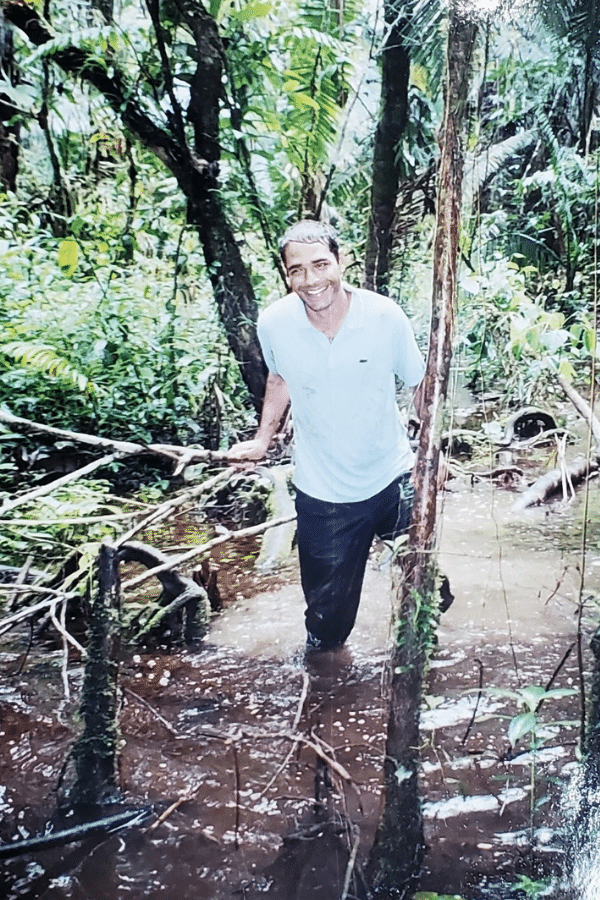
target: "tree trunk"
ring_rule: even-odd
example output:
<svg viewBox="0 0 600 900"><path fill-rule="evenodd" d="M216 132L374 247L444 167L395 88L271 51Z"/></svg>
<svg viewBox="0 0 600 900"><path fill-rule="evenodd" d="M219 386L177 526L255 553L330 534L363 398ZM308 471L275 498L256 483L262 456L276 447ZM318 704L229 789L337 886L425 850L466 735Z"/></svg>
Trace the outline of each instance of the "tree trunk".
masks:
<svg viewBox="0 0 600 900"><path fill-rule="evenodd" d="M407 123L408 91L410 64L409 53L404 40L404 31L407 25L406 4L397 0L384 0L384 11L387 34L383 49L380 118L376 129L372 177L371 214L365 254L365 288L387 293L392 246L392 231L398 194L400 167L397 155L398 144Z"/></svg>
<svg viewBox="0 0 600 900"><path fill-rule="evenodd" d="M432 553L435 545L437 478L444 408L447 392L453 337L463 161L461 136L469 84L471 55L477 26L461 12L458 0L450 4L444 118L440 135L441 154L438 181L438 206L434 252L434 272L432 302L432 320L427 368L423 386L421 437L415 474L415 500L407 553L400 558L395 577L397 624L396 638L391 657L392 677L385 764L385 807L369 862L369 874L376 896L405 898L413 887L423 853L423 833L418 791L419 712L424 664L435 626L438 602L435 593L435 564Z"/></svg>
<svg viewBox="0 0 600 900"><path fill-rule="evenodd" d="M85 668L81 707L84 730L73 749L73 758L75 762L75 782L69 794L69 803L76 807L99 806L116 799L117 787L116 769L118 738L118 654L120 643L120 589L117 553L113 547L103 543L97 561L98 584L90 615L88 653Z"/></svg>
<svg viewBox="0 0 600 900"><path fill-rule="evenodd" d="M266 373L254 325L257 318L258 308L249 275L224 209L218 178L218 161L220 150L218 128L219 107L222 87L222 58L225 52L214 20L193 0L177 0L178 7L193 35L199 52L196 74L192 84L188 116L194 127L195 149L189 147L181 128L160 127L137 101L135 89L114 63L109 70L77 47L70 46L55 50L50 58L65 72L90 84L103 96L128 130L172 172L187 200L189 221L197 230L224 331L255 405L259 408L263 396ZM39 46L49 42L54 37L36 11L21 0L4 0L5 19L23 31L32 43ZM177 109L173 109L170 122L177 122Z"/></svg>

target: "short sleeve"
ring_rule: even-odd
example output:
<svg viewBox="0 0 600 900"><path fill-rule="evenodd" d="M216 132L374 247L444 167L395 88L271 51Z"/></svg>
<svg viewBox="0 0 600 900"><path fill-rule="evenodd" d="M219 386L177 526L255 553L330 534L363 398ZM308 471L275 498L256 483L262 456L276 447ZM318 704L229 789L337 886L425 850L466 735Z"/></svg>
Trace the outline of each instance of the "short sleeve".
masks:
<svg viewBox="0 0 600 900"><path fill-rule="evenodd" d="M265 363L269 371L273 374L278 374L274 351L271 339L270 340L269 330L265 321L265 317L261 314L258 319L257 326L257 331L258 337Z"/></svg>
<svg viewBox="0 0 600 900"><path fill-rule="evenodd" d="M410 387L418 385L421 381L425 372L425 361L416 341L411 323L402 309L396 305L394 311L394 371L397 377L406 385Z"/></svg>

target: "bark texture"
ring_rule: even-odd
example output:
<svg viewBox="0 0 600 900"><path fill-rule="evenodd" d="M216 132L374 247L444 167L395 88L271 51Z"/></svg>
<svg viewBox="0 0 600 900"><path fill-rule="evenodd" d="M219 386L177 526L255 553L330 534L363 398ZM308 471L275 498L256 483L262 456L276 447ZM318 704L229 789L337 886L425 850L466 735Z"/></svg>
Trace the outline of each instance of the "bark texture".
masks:
<svg viewBox="0 0 600 900"><path fill-rule="evenodd" d="M371 214L365 254L365 287L387 294L391 261L393 225L398 195L400 170L397 151L399 142L407 122L410 59L404 36L407 20L405 11L407 4L398 0L385 0L384 12L387 35L383 49L380 115L375 136L372 179Z"/></svg>
<svg viewBox="0 0 600 900"><path fill-rule="evenodd" d="M397 637L391 655L391 690L385 764L385 807L369 862L369 874L375 897L404 898L411 894L423 854L423 830L417 778L421 689L428 642L435 617L435 565L432 552L435 546L437 479L442 431L442 422L449 378L454 322L463 161L462 134L470 76L470 63L477 25L461 13L457 0L450 5L444 118L440 135L441 153L438 180L438 210L434 251L434 276L432 298L432 320L427 368L422 390L423 401L420 444L415 475L415 500L407 553L400 557L396 580Z"/></svg>
<svg viewBox="0 0 600 900"><path fill-rule="evenodd" d="M103 543L97 561L98 584L90 615L88 653L85 669L81 707L84 730L73 749L76 777L69 795L69 803L76 807L100 806L116 799L117 792L118 702L118 655L120 644L120 589L116 549Z"/></svg>

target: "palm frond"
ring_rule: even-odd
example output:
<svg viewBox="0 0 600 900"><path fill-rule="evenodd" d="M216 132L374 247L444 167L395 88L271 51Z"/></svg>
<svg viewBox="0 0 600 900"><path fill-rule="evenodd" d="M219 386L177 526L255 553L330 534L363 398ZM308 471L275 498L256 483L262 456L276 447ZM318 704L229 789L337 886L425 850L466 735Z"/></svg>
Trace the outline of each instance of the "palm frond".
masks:
<svg viewBox="0 0 600 900"><path fill-rule="evenodd" d="M483 152L466 154L465 163L465 183L463 197L464 209L469 209L480 192L493 177L503 168L513 161L518 154L526 150L534 144L537 136L534 130L526 130L488 147Z"/></svg>

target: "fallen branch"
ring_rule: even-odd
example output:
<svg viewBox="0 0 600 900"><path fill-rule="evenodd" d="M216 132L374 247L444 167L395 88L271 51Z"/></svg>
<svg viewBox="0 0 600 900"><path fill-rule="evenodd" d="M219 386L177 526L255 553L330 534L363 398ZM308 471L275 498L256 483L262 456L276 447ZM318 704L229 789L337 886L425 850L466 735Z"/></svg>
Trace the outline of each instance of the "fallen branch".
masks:
<svg viewBox="0 0 600 900"><path fill-rule="evenodd" d="M0 505L0 515L4 514L19 506L33 502L42 496L44 496L65 485L90 474L99 468L110 465L114 461L125 456L124 452L120 451L93 461L86 465L53 481L6 501Z"/></svg>
<svg viewBox="0 0 600 900"><path fill-rule="evenodd" d="M561 387L576 409L588 424L592 432L597 448L600 453L600 421L594 413L591 407L573 386L561 375L557 373L557 380Z"/></svg>
<svg viewBox="0 0 600 900"><path fill-rule="evenodd" d="M0 859L7 858L59 846L78 841L93 834L102 833L111 833L125 827L132 827L142 824L153 812L150 806L142 809L118 813L66 829L41 835L37 835L24 840L0 845Z"/></svg>
<svg viewBox="0 0 600 900"><path fill-rule="evenodd" d="M573 488L599 469L600 465L600 421L595 415L591 407L573 386L560 374L556 372L556 377L559 384L576 409L590 427L596 446L596 455L591 457L577 460L569 468L565 464L546 473L518 497L513 506L513 511L517 512L544 502L562 490L564 497L566 485Z"/></svg>
<svg viewBox="0 0 600 900"><path fill-rule="evenodd" d="M580 459L567 469L562 467L553 469L543 475L518 497L512 508L513 512L517 512L533 506L539 505L555 495L562 489L566 477L573 487L585 480L592 473L598 471L600 464L600 459L594 458L592 459Z"/></svg>
<svg viewBox="0 0 600 900"><path fill-rule="evenodd" d="M151 605L146 611L146 620L135 636L135 640L142 640L158 628L165 619L174 621L173 636L177 636L181 627L181 616L173 620L173 614L186 607L185 640L193 640L196 636L195 632L198 625L205 630L210 616L210 607L206 590L192 579L174 572L171 560L161 551L140 542L129 541L116 548L118 562L134 561L149 567L145 575L153 572L161 583L163 590L160 603Z"/></svg>
<svg viewBox="0 0 600 900"><path fill-rule="evenodd" d="M44 434L59 440L66 440L87 445L117 453L129 455L144 453L160 456L178 463L183 459L187 465L191 461L219 462L228 461L227 453L223 451L208 451L201 448L195 448L164 444L146 444L108 439L80 432L75 432L44 425L10 414L4 410L0 410L0 423L4 424L16 431L27 433L37 433Z"/></svg>
<svg viewBox="0 0 600 900"><path fill-rule="evenodd" d="M259 535L270 529L294 520L295 515L290 515L233 532L229 531L222 535L191 549L185 553L173 558L168 562L151 569L122 583L122 591L135 587L149 579L182 564L190 561L217 546L231 539L239 539Z"/></svg>
<svg viewBox="0 0 600 900"><path fill-rule="evenodd" d="M137 534L157 524L164 519L168 517L176 510L187 503L210 490L222 481L227 481L235 471L232 466L228 468L191 489L162 503L117 540L115 546L119 547L128 542Z"/></svg>

